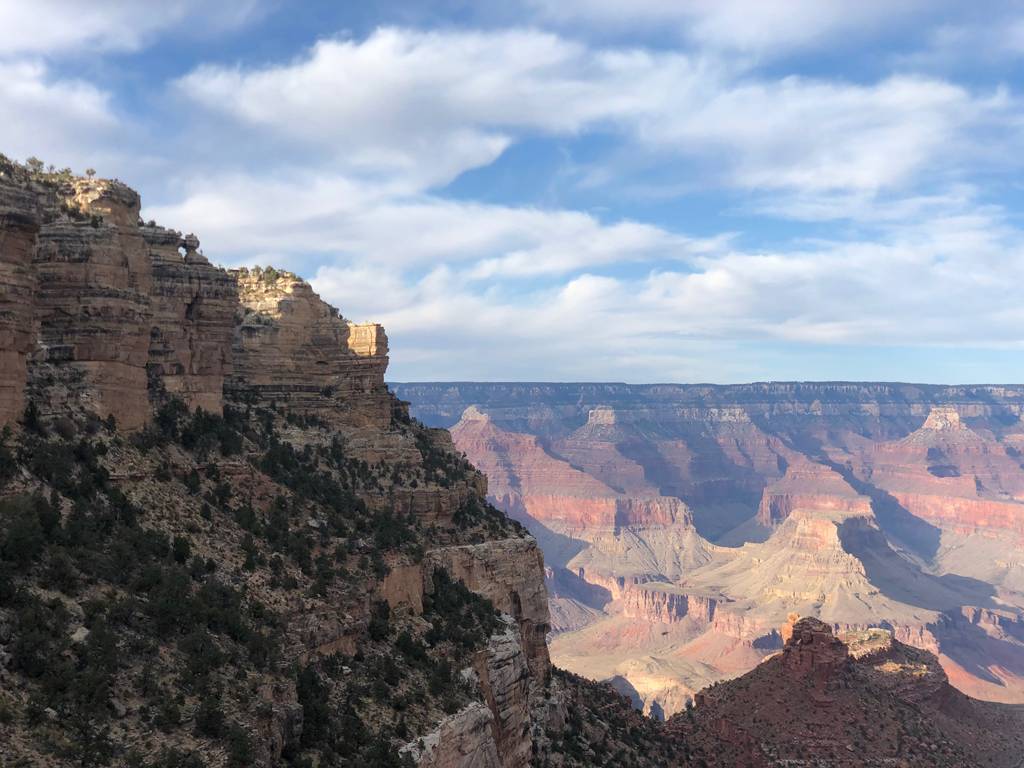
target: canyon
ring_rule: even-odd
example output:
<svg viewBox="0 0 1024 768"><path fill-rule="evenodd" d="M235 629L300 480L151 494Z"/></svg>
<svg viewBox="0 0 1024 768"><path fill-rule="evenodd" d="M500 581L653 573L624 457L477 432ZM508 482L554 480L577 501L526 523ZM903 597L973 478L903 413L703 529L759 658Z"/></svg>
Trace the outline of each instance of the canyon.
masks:
<svg viewBox="0 0 1024 768"><path fill-rule="evenodd" d="M433 383L392 385L423 422L450 429L458 449L489 477L488 499L533 532L545 553L552 619L551 656L557 665L613 685L647 713L664 718L682 710L707 685L746 673L784 646L779 630L789 613L818 618L839 634L884 627L898 640L936 654L952 685L978 699L1024 704L1024 468L1022 462L1024 386L957 387L874 383L768 383L732 386L591 384Z"/></svg>
<svg viewBox="0 0 1024 768"><path fill-rule="evenodd" d="M671 386L647 406L616 384L591 388L601 402L529 404L551 386L509 385L507 411L482 396L450 417L416 404L411 411L384 383L391 350L381 325L349 322L296 274L271 267L226 270L209 263L197 237L140 220L140 195L121 182L29 170L0 156L0 763L7 765L124 765L164 768L358 764L371 768L647 768L793 765L788 749L852 767L877 758L904 764L1017 766L1022 755L1020 709L966 699L950 685L1015 702L1022 633L1016 435L1009 388L985 404L929 401L906 412L864 403L865 422L836 430L818 405L768 403L744 395L673 406ZM759 706L771 697L781 705L768 721Z"/></svg>

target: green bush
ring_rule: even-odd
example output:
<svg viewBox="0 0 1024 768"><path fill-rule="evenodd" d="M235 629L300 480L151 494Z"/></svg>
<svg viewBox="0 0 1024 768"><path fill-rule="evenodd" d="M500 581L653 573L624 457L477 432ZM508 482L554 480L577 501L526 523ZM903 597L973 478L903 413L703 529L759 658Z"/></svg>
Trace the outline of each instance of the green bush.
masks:
<svg viewBox="0 0 1024 768"><path fill-rule="evenodd" d="M225 716L218 699L212 696L208 696L201 701L194 714L196 730L199 734L211 738L221 738L226 732L226 725Z"/></svg>

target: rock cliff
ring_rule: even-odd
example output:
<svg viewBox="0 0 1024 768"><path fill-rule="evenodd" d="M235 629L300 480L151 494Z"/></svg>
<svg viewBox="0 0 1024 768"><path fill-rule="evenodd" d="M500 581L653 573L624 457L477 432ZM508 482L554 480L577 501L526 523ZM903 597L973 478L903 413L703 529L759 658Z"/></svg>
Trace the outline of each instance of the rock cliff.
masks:
<svg viewBox="0 0 1024 768"><path fill-rule="evenodd" d="M771 525L782 521L798 509L832 510L871 514L870 497L860 495L836 472L826 466L812 462L802 461L789 466L784 477L768 486L765 490L758 511L758 519L762 524Z"/></svg>
<svg viewBox="0 0 1024 768"><path fill-rule="evenodd" d="M384 377L388 361L387 337L380 325L369 323L358 325L348 322L314 293L309 285L293 274L268 270L238 270L233 273L238 281L241 309L234 337L235 373L230 382L232 387L255 394L260 403L277 405L308 416L314 416L331 424L380 430L390 424L391 414Z"/></svg>
<svg viewBox="0 0 1024 768"><path fill-rule="evenodd" d="M933 655L901 644L887 630L873 629L835 636L830 626L814 619L794 617L782 630L785 648L747 675L697 694L695 710L671 719L666 727L685 740L694 760L741 765L772 766L809 764L835 766L893 765L964 766L990 764L1014 765L1021 748L1016 728L1019 714L968 699L950 688L941 666Z"/></svg>
<svg viewBox="0 0 1024 768"><path fill-rule="evenodd" d="M1 352L10 358L0 392L0 422L9 424L23 416L26 387L42 414L88 412L104 419L112 415L120 429L136 430L148 420L152 397L166 394L214 412L222 409L224 377L232 370L231 340L239 301L236 281L197 252L198 239L155 226L146 226L139 220L140 198L133 190L116 181L49 176L40 179L11 171L0 177L2 270L5 334Z"/></svg>
<svg viewBox="0 0 1024 768"><path fill-rule="evenodd" d="M30 172L3 159L0 176L0 421L16 428L0 439L0 647L0 762L43 754L48 765L95 749L94 764L138 758L127 746L138 734L159 724L154 765L203 764L278 765L316 754L323 765L351 759L372 766L396 765L402 754L424 766L524 768L562 736L566 698L553 678L546 640L550 625L543 556L534 539L484 501L487 480L457 453L447 432L422 428L384 386L388 340L379 324L350 324L293 274L268 268L230 272L210 265L194 237L139 220L140 196L120 182ZM67 601L45 630L71 639L37 646L24 610L50 612L29 595L43 584ZM103 679L98 708L78 698L85 683L64 669L71 686L38 680L33 652L57 675L66 660L90 680ZM48 530L35 550L16 544L23 514L35 515L37 498ZM118 595L138 606L138 614L106 614L93 597L118 601ZM22 719L7 716L29 693L50 706ZM107 648L101 670L87 638L103 636ZM49 726L47 741L34 736L38 714ZM9 567L18 548L31 553L16 571ZM136 688L138 675L160 681Z"/></svg>
<svg viewBox="0 0 1024 768"><path fill-rule="evenodd" d="M36 344L39 326L35 298L38 288L38 278L32 267L41 220L41 213L36 194L13 165L0 163L0 251L3 255L0 265L0 425L8 423L22 414L25 408L24 391L27 380L27 361Z"/></svg>

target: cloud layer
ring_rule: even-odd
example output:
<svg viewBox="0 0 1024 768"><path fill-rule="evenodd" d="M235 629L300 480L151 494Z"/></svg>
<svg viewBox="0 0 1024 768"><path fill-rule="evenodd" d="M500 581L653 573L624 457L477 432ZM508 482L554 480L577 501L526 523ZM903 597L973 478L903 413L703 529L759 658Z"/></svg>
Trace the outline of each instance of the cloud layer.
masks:
<svg viewBox="0 0 1024 768"><path fill-rule="evenodd" d="M1003 10L986 21L956 4L778 2L640 2L629 7L600 0L530 1L511 26L411 28L381 21L355 37L340 30L293 49L287 59L225 64L197 59L165 83L145 121L126 116L118 92L54 73L52 59L99 51L138 52L200 18L211 29L235 29L263 11L245 0L210 13L206 5L177 0L152 11L118 2L96 3L80 24L31 34L42 17L0 5L0 15L33 41L0 49L0 99L19 117L0 126L3 151L22 157L52 151L62 163L101 157L119 168L143 168L146 217L199 234L211 259L229 264L271 263L299 270L348 317L384 322L393 340L393 378L685 380L816 377L807 355L793 372L764 361L774 349L983 349L995 356L1021 347L1022 238L1013 195L991 193L1010 184L1019 168L1022 107L1013 82L955 70L956 39L1000 40L992 56L1015 57L1012 29L1024 28L1021 14ZM162 123L176 125L153 158L145 124ZM913 378L882 353L869 376ZM501 194L537 175L547 179L541 193ZM892 46L893 32L913 27L916 47ZM807 63L842 51L830 65ZM846 64L863 54L872 66Z"/></svg>

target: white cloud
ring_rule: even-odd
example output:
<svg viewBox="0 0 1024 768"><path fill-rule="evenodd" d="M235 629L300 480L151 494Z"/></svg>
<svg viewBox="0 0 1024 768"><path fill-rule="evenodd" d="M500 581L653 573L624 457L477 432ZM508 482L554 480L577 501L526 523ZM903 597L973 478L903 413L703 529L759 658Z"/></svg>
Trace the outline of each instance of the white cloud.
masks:
<svg viewBox="0 0 1024 768"><path fill-rule="evenodd" d="M229 261L257 254L306 254L348 259L367 259L399 269L421 269L443 264L458 265L465 280L560 274L596 266L668 259L687 259L723 248L729 237L694 239L672 234L654 226L629 221L607 224L584 212L503 206L445 200L423 194L407 196L390 187L359 182L340 175L301 174L288 180L281 173L271 180L245 176L217 177L189 183L190 195L180 204L146 207L145 215L200 233L207 251Z"/></svg>
<svg viewBox="0 0 1024 768"><path fill-rule="evenodd" d="M428 33L382 28L363 41L328 40L317 43L307 56L288 64L250 71L220 67L201 67L179 81L180 91L210 109L232 115L249 125L265 127L291 139L300 139L323 147L337 164L378 174L388 170L417 179L422 185L443 184L466 169L491 164L523 132L570 135L590 124L640 110L647 95L641 86L671 69L686 70L690 67L683 57L668 56L658 63L646 54L595 55L579 44L536 30ZM672 78L677 85L684 78L681 72Z"/></svg>
<svg viewBox="0 0 1024 768"><path fill-rule="evenodd" d="M821 345L1021 349L1024 312L1018 300L1024 281L1008 274L1005 266L1021 259L1024 243L1020 233L982 213L909 227L882 242L831 243L809 252L735 253L698 260L692 271L661 270L637 277L611 277L586 272L556 284L524 291L506 279L481 285L444 266L416 279L388 265L362 259L347 267L324 267L316 276L315 287L347 313L383 322L393 341L396 380L435 378L452 380L490 378L521 379L660 380L747 379L758 376L754 362L730 358L745 344L814 346ZM915 380L914 371L895 362L889 370ZM842 375L858 377L851 363ZM959 381L955 371L944 374Z"/></svg>
<svg viewBox="0 0 1024 768"><path fill-rule="evenodd" d="M44 0L0 0L0 57L15 54L51 54L88 52L135 51L151 41L158 33L173 29L194 37L203 37L211 31L236 26L247 18L256 8L258 0L219 0L215 4L196 0Z"/></svg>
<svg viewBox="0 0 1024 768"><path fill-rule="evenodd" d="M946 0L940 2L872 0L769 0L635 0L625 3L614 0L527 0L543 20L569 25L595 26L607 30L676 30L677 34L704 46L762 53L791 52L795 49L846 46L881 30L889 30L907 23L924 24L956 6Z"/></svg>
<svg viewBox="0 0 1024 768"><path fill-rule="evenodd" d="M606 226L584 214L440 200L429 196L395 197L385 189L338 178L266 183L249 177L227 182L212 180L186 204L145 211L170 225L196 230L212 258L252 264L272 258L280 266L320 264L313 285L349 318L383 322L393 340L397 378L536 378L645 379L749 377L757 375L722 351L748 344L989 347L1008 349L1024 348L1024 311L1019 302L1024 282L1010 266L1024 257L1024 238L998 208L978 205L967 187L950 196L907 201L902 217L894 220L872 213L882 232L872 239L807 244L803 250L742 251L725 240L693 241L651 226L626 222ZM697 369L684 369L699 349L707 350L714 367L702 377Z"/></svg>
<svg viewBox="0 0 1024 768"><path fill-rule="evenodd" d="M111 109L109 94L82 80L50 80L46 66L36 62L4 63L0 60L0 101L6 114L17 119L0 119L0 150L12 158L23 160L35 154L47 162L62 166L69 163L80 173L86 169L83 164L111 154L109 147L121 130L117 119Z"/></svg>
<svg viewBox="0 0 1024 768"><path fill-rule="evenodd" d="M941 79L896 75L870 85L792 77L764 80L712 60L632 49L591 49L548 33L531 30L427 33L385 28L362 41L320 41L305 58L259 70L203 66L177 82L181 92L208 108L289 141L315 146L333 167L406 184L408 192L446 183L465 170L490 164L512 143L530 135L574 136L587 132L614 132L655 156L679 158L703 166L710 184L767 190L876 190L905 184L921 174L947 171L977 152L971 132L992 126L1005 130L996 143L1007 144L1008 115L1018 106L1004 90L981 96Z"/></svg>
<svg viewBox="0 0 1024 768"><path fill-rule="evenodd" d="M181 110L191 143L175 136L162 166L174 172L151 179L166 202L144 212L168 226L197 232L210 259L235 264L268 263L316 272L315 286L348 317L382 321L392 337L397 376L450 378L731 379L757 377L751 365L730 357L745 344L1022 346L1019 268L1024 238L998 206L981 206L973 172L999 164L1015 169L1020 106L1009 92L995 87L983 92L932 75L890 75L868 82L768 74L734 51L790 51L893 20L879 3L659 3L649 0L637 12L679 26L696 47L688 52L594 46L538 29L424 32L387 27L359 40L325 39L291 62L256 67L199 66L172 87L204 110ZM687 167L681 187L739 190L739 212L807 222L850 220L848 232L829 227L827 240L754 249L757 232L694 238L649 223L560 208L447 199L431 191L470 169L489 165L514 144L532 137L555 137L566 145L592 134L612 135L637 168ZM19 158L32 153L63 166L100 153L138 155L106 92L82 80L54 79L41 58L57 52L136 50L167 30L185 28L201 6L180 0L147 17L137 5L99 2L75 26L60 23L30 43L0 51L37 51L40 58L0 58L0 101L16 119L0 122L0 149ZM596 8L614 23L618 5L567 0L560 12ZM594 170L607 201L622 177L605 165ZM29 36L34 27L0 0L0 18Z"/></svg>
<svg viewBox="0 0 1024 768"><path fill-rule="evenodd" d="M965 163L973 145L967 129L997 118L1009 107L1009 98L1003 91L986 98L975 97L959 86L931 79L897 76L871 86L815 81L791 76L777 82L744 83L709 94L689 111L668 112L642 117L639 126L641 140L672 150L700 154L701 150L719 152L731 158L729 174L737 187L754 189L837 190L873 190L905 183L921 172Z"/></svg>

